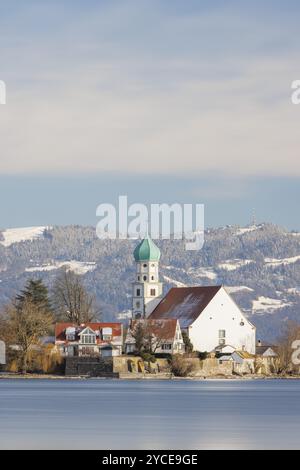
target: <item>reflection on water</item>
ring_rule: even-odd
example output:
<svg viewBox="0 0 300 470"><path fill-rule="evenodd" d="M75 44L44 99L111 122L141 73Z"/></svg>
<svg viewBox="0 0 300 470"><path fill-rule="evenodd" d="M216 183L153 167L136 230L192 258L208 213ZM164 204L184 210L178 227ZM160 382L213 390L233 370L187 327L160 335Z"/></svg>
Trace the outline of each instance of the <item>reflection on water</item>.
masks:
<svg viewBox="0 0 300 470"><path fill-rule="evenodd" d="M0 449L26 448L43 449L135 449L139 448L150 449L227 449L300 448L300 381L295 380L215 381L138 381L92 380L0 380Z"/></svg>

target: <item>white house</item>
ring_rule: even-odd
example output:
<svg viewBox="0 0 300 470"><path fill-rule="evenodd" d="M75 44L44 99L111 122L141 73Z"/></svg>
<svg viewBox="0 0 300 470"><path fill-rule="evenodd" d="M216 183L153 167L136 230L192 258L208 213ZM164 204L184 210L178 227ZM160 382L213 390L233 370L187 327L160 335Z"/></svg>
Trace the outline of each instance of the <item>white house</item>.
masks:
<svg viewBox="0 0 300 470"><path fill-rule="evenodd" d="M55 327L55 346L62 356L101 356L103 357L121 355L122 353L123 337L123 327L121 323L108 323L89 322L79 325L71 323L57 323Z"/></svg>
<svg viewBox="0 0 300 470"><path fill-rule="evenodd" d="M217 286L181 287L171 289L149 316L150 319L168 319L173 318L178 319L182 330L187 332L195 350L202 352L210 352L214 350L219 346L229 345L236 350L246 351L251 354L255 354L255 341L256 330L255 326L251 324L223 286Z"/></svg>

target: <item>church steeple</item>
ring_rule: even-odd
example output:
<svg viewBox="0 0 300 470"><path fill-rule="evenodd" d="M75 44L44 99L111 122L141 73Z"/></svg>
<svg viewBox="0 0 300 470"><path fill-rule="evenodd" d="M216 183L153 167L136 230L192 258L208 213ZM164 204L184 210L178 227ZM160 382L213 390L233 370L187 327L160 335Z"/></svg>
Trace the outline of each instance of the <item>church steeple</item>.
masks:
<svg viewBox="0 0 300 470"><path fill-rule="evenodd" d="M134 251L134 257L136 264L136 278L133 284L133 307L132 305L133 318L147 318L162 298L162 284L159 280L159 270L160 250L151 239L148 235L137 246Z"/></svg>

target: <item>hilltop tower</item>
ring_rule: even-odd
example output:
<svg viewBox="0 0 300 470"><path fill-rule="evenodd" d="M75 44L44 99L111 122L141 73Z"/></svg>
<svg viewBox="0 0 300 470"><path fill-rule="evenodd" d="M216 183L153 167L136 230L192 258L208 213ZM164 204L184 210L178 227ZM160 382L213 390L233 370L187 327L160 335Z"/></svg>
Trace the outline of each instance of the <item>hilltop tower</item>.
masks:
<svg viewBox="0 0 300 470"><path fill-rule="evenodd" d="M159 280L159 270L160 250L147 234L147 237L138 244L134 251L134 257L136 265L136 269L135 280L133 284L133 298L132 313L133 319L147 318L153 310L158 304L162 298L162 284Z"/></svg>

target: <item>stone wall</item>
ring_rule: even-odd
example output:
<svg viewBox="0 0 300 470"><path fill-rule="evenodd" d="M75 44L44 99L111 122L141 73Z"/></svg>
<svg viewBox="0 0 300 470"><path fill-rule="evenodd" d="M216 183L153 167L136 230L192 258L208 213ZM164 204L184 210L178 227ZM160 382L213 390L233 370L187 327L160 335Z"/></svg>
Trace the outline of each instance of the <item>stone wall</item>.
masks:
<svg viewBox="0 0 300 470"><path fill-rule="evenodd" d="M70 376L78 376L103 377L107 377L118 378L120 374L114 372L113 363L114 358L110 357L106 358L96 357L66 357L65 375Z"/></svg>
<svg viewBox="0 0 300 470"><path fill-rule="evenodd" d="M118 373L124 374L128 373L139 374L144 374L148 372L155 373L166 373L170 372L170 368L167 359L157 358L155 363L148 362L144 362L141 357L137 356L120 356L113 358L113 372Z"/></svg>
<svg viewBox="0 0 300 470"><path fill-rule="evenodd" d="M193 377L199 377L222 376L228 376L232 375L233 371L233 366L232 362L224 362L220 364L217 358L207 358L203 360L196 358L186 358L187 363L191 365L192 369L189 375Z"/></svg>

